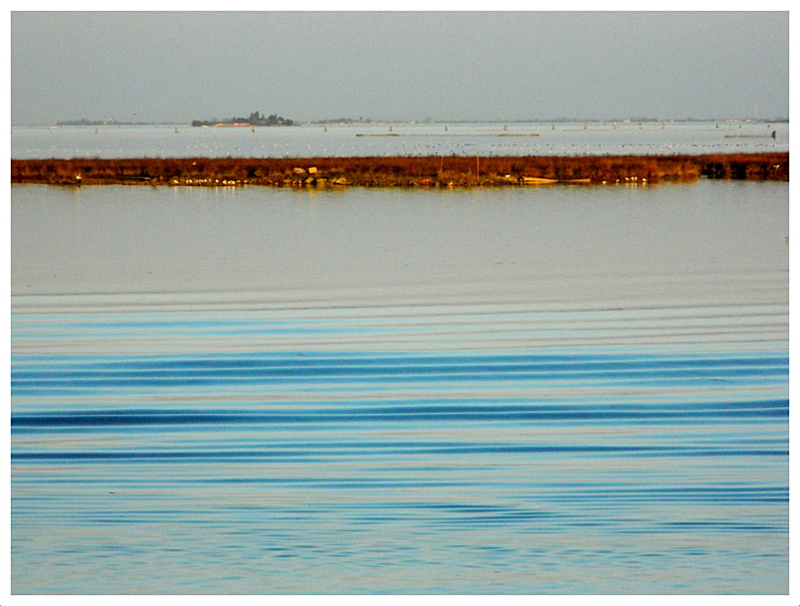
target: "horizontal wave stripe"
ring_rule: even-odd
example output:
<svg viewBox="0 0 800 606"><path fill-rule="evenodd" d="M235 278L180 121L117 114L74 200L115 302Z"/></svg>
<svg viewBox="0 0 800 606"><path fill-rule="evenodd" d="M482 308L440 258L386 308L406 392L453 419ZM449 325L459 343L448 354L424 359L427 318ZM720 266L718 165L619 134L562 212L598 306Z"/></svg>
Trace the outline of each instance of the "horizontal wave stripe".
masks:
<svg viewBox="0 0 800 606"><path fill-rule="evenodd" d="M676 407L654 406L612 406L608 407L576 406L467 406L458 405L402 406L303 411L291 410L274 410L267 413L248 413L200 411L141 412L131 411L116 413L93 412L60 414L11 415L11 427L108 426L226 424L320 423L360 423L381 420L409 421L435 419L468 420L495 420L499 419L520 420L631 420L644 419L671 422L677 419L716 419L770 417L787 417L789 413L789 400L764 400L751 402L707 402L690 407L687 403Z"/></svg>
<svg viewBox="0 0 800 606"><path fill-rule="evenodd" d="M788 376L788 358L781 356L678 357L559 356L499 355L466 356L365 355L354 353L350 355L302 356L228 356L143 359L139 357L99 363L46 364L12 363L11 383L12 395L52 396L106 389L147 389L192 387L364 383L379 382L383 384L454 382L560 382L567 386L571 380L586 385L607 382L631 382L748 381L754 384L770 381L784 382Z"/></svg>
<svg viewBox="0 0 800 606"><path fill-rule="evenodd" d="M759 372L774 369L788 370L788 360L776 359L759 359L755 360L725 360L658 362L567 362L562 364L548 363L507 363L493 362L450 364L433 360L426 364L416 363L378 363L371 361L340 362L333 364L277 364L273 365L244 363L240 365L195 365L173 364L154 365L149 368L40 371L12 370L12 376L17 380L27 380L50 376L67 379L89 379L97 377L117 378L136 377L161 377L178 376L183 377L206 376L280 376L363 373L384 374L464 373L503 372L514 373L527 372L568 373L572 372L599 373L618 371L630 372L637 371L653 372L666 370L677 372L713 369L729 372L736 370Z"/></svg>
<svg viewBox="0 0 800 606"><path fill-rule="evenodd" d="M434 454L461 455L490 454L615 455L682 457L783 457L788 456L788 449L741 449L737 447L724 448L697 448L689 446L673 446L669 447L653 446L608 446L480 445L463 445L459 446L443 446L426 449L413 449L407 454ZM232 451L154 451L134 452L94 451L28 452L11 454L12 461L41 461L64 460L89 461L120 460L181 460L185 461L264 460L283 459L290 460L317 459L322 460L344 454L327 451L317 452L288 452L281 450L254 450Z"/></svg>

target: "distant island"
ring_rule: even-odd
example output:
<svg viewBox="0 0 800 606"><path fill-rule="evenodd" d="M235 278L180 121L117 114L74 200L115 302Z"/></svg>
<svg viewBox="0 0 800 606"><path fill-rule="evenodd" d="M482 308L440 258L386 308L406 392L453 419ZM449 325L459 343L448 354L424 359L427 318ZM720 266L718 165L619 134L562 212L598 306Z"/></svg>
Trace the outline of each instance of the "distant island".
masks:
<svg viewBox="0 0 800 606"><path fill-rule="evenodd" d="M84 118L78 119L57 121L55 126L108 126L112 125L117 126L133 126L148 125L145 123L134 121L119 121L114 119L100 120L92 120Z"/></svg>
<svg viewBox="0 0 800 606"><path fill-rule="evenodd" d="M207 120L192 120L191 125L196 127L209 126L293 126L297 124L294 120L285 118L276 114L266 116L255 110L247 118L241 117L224 118L220 120L215 118ZM108 119L102 120L82 118L78 119L66 120L56 122L56 126L146 126L160 123L137 121L122 121L114 119ZM172 122L161 123L172 125Z"/></svg>
<svg viewBox="0 0 800 606"><path fill-rule="evenodd" d="M214 126L290 126L294 125L294 121L274 114L266 117L257 111L251 113L248 118L240 117L236 117L219 120L192 120L191 125L195 127Z"/></svg>

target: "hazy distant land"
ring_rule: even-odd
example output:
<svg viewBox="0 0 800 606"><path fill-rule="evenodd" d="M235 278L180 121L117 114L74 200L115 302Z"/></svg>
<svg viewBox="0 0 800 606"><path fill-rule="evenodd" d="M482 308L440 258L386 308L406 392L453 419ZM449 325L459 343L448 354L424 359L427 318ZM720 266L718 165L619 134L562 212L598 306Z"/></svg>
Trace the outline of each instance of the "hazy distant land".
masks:
<svg viewBox="0 0 800 606"><path fill-rule="evenodd" d="M622 117L601 119L580 117L518 118L503 118L472 120L435 120L427 117L419 120L403 120L379 119L367 117L339 117L301 121L285 118L276 113L266 116L256 110L247 117L234 116L220 119L216 118L196 119L181 121L155 122L151 121L107 119L91 119L83 118L56 121L55 126L156 126L160 125L225 126L297 126L304 125L348 125L401 124L467 124L477 122L491 124L515 124L528 123L537 124L588 123L592 124L661 123L667 124L677 122L691 123L696 122L739 123L743 122L754 123L785 123L789 121L787 117L764 118L698 118L666 119L651 117Z"/></svg>

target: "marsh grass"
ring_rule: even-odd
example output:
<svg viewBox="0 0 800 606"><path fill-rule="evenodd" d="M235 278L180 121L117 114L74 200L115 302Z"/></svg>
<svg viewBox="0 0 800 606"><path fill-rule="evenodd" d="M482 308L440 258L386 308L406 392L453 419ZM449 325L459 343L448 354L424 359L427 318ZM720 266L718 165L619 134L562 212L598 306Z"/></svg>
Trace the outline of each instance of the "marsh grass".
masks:
<svg viewBox="0 0 800 606"><path fill-rule="evenodd" d="M765 153L761 154L736 154L653 156L584 156L578 157L544 156L471 157L465 156L269 158L146 158L102 159L96 158L11 160L11 183L90 184L147 183L153 185L193 185L338 186L344 184L369 187L450 186L495 186L520 184L524 176L568 182L580 181L594 184L682 182L693 181L703 177L723 179L789 180L789 153Z"/></svg>

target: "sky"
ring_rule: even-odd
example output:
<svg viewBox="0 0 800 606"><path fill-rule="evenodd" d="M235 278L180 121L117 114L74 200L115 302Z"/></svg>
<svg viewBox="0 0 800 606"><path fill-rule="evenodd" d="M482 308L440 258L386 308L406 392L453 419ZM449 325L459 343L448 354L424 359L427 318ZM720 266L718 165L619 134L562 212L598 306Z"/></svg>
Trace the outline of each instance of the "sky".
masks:
<svg viewBox="0 0 800 606"><path fill-rule="evenodd" d="M593 12L313 11L291 12L84 12L11 11L11 125L46 124L76 119L182 123L249 115L253 110L302 122L340 118L404 121L419 120L637 119L776 118L789 116L789 11L751 12Z"/></svg>

